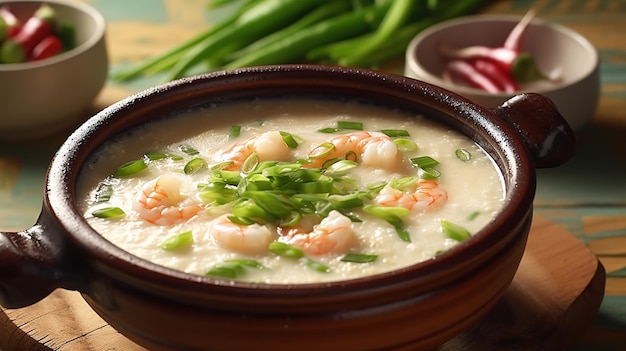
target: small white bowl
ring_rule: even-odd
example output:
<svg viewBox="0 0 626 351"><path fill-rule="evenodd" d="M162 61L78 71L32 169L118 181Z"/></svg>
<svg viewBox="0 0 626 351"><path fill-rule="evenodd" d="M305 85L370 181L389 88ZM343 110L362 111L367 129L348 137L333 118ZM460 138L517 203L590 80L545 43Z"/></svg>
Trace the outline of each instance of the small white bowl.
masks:
<svg viewBox="0 0 626 351"><path fill-rule="evenodd" d="M45 0L57 13L59 23L73 24L76 34L76 47L64 53L40 61L12 64L0 64L0 141L5 141L30 139L52 134L78 124L87 117L87 111L94 99L103 87L108 75L108 60L105 39L105 20L99 12L87 4L69 0ZM0 6L8 4L17 17L28 18L40 5L42 0L31 0L9 1L0 0Z"/></svg>
<svg viewBox="0 0 626 351"><path fill-rule="evenodd" d="M561 25L534 18L526 29L521 49L533 56L540 70L545 73L559 71L561 79L556 83L545 81L535 82L520 86L520 92L532 92L539 93L551 99L574 130L579 129L592 119L598 103L600 93L599 58L596 50L591 43L578 33ZM487 108L495 108L515 94L495 94L469 87L449 83L441 77L447 61L439 52L439 46L443 43L455 49L475 45L480 45L492 47L502 46L511 29L521 20L521 16L497 15L476 15L457 18L434 25L423 31L412 40L407 48L404 75L439 86L463 96Z"/></svg>

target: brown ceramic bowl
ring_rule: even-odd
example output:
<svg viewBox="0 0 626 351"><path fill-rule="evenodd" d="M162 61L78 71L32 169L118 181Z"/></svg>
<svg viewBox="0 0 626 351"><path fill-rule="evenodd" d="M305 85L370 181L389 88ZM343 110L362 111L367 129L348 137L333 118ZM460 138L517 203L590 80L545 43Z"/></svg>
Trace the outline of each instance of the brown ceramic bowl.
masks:
<svg viewBox="0 0 626 351"><path fill-rule="evenodd" d="M523 253L531 222L535 189L535 168L556 166L570 159L575 145L575 135L548 99L534 94L516 96L492 112L446 90L406 77L359 69L318 66L273 66L242 69L189 78L154 88L130 97L102 111L90 119L70 136L52 160L47 177L43 210L36 224L26 231L0 234L0 302L4 307L17 308L39 301L56 288L76 289L102 318L126 336L151 350L238 350L259 348L277 350L317 350L326 349L349 350L429 350L455 336L479 320L494 304L512 281ZM506 201L497 218L473 237L434 259L390 272L364 278L337 282L293 285L263 285L190 275L145 261L116 247L93 230L82 217L76 205L75 185L84 162L99 145L124 130L150 120L195 106L230 99L260 98L277 95L286 97L307 95L357 98L385 106L400 107L426 115L473 138L493 157L503 173L506 186Z"/></svg>

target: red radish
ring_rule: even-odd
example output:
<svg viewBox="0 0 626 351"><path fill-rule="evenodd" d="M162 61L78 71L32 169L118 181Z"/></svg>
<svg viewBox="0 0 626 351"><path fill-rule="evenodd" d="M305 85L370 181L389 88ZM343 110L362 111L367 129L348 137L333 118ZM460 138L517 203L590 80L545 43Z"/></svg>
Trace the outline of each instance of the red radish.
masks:
<svg viewBox="0 0 626 351"><path fill-rule="evenodd" d="M50 6L44 4L36 11L34 15L27 20L17 34L3 43L1 50L1 61L7 63L16 63L23 62L29 57L32 50L43 38L52 33L54 28L55 12Z"/></svg>
<svg viewBox="0 0 626 351"><path fill-rule="evenodd" d="M511 31L507 37L503 45L504 48L518 52L520 52L521 47L521 43L523 35L527 27L535 16L535 11L531 8L524 16L516 25Z"/></svg>
<svg viewBox="0 0 626 351"><path fill-rule="evenodd" d="M448 63L443 75L444 79L445 80L452 83L460 83L492 93L498 93L502 90L490 79L477 70L472 64L464 60L453 60Z"/></svg>
<svg viewBox="0 0 626 351"><path fill-rule="evenodd" d="M463 60L474 68L475 73L483 77L471 79L482 81L486 79L492 82L500 88L500 92L511 93L519 89L518 83L547 78L538 69L531 55L520 51L523 37L525 31L534 16L535 12L531 9L509 33L502 47L491 47L479 45L456 49L443 44L439 48L442 55L453 60L453 70L458 70L459 64L454 61ZM463 72L469 72L466 67ZM482 90L488 90L483 85Z"/></svg>
<svg viewBox="0 0 626 351"><path fill-rule="evenodd" d="M57 36L53 35L48 35L36 45L33 49L29 58L30 61L42 60L43 59L57 55L63 51L63 44Z"/></svg>
<svg viewBox="0 0 626 351"><path fill-rule="evenodd" d="M490 60L484 59L474 59L471 63L477 71L481 73L485 76L489 78L502 92L509 93L513 93L519 90L519 86L515 80L497 64Z"/></svg>
<svg viewBox="0 0 626 351"><path fill-rule="evenodd" d="M7 5L5 5L0 7L0 18L4 21L7 26L7 30L6 35L7 38L11 38L19 32L21 28L21 23L16 16L15 16Z"/></svg>

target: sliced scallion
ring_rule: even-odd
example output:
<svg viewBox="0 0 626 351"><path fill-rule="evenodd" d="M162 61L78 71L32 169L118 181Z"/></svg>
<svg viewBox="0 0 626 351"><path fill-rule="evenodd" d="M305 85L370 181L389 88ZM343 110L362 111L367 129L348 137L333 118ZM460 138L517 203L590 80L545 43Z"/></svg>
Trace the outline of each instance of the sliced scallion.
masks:
<svg viewBox="0 0 626 351"><path fill-rule="evenodd" d="M260 269L267 269L267 267L266 267L257 261L256 260L246 259L229 259L224 262L235 263L245 267Z"/></svg>
<svg viewBox="0 0 626 351"><path fill-rule="evenodd" d="M329 127L325 127L327 128L322 128L318 129L318 132L330 134L335 133L341 130L339 128Z"/></svg>
<svg viewBox="0 0 626 351"><path fill-rule="evenodd" d="M293 149L297 148L299 143L298 142L294 136L290 133L281 131L279 132L282 138L285 143L289 148Z"/></svg>
<svg viewBox="0 0 626 351"><path fill-rule="evenodd" d="M149 166L145 163L143 159L136 160L130 161L121 165L113 174L113 176L118 178L127 177L134 175L144 170Z"/></svg>
<svg viewBox="0 0 626 351"><path fill-rule="evenodd" d="M323 157L331 153L335 148L334 144L333 144L329 142L325 142L321 144L320 144L309 153L309 158L313 159Z"/></svg>
<svg viewBox="0 0 626 351"><path fill-rule="evenodd" d="M475 219L480 215L480 211L474 211L470 213L467 218L468 221L471 221Z"/></svg>
<svg viewBox="0 0 626 351"><path fill-rule="evenodd" d="M347 121L337 121L337 127L338 129L357 130L363 130L363 123L361 122Z"/></svg>
<svg viewBox="0 0 626 351"><path fill-rule="evenodd" d="M269 244L269 251L279 256L284 257L298 259L304 257L304 252L300 249L287 244L281 242L275 241Z"/></svg>
<svg viewBox="0 0 626 351"><path fill-rule="evenodd" d="M339 177L345 175L358 166L358 165L355 161L347 160L340 160L330 165L324 170L324 174L333 177Z"/></svg>
<svg viewBox="0 0 626 351"><path fill-rule="evenodd" d="M194 240L193 236L192 231L186 231L181 233L171 236L164 240L162 244L161 243L161 248L166 251L172 251L190 247L193 244Z"/></svg>
<svg viewBox="0 0 626 351"><path fill-rule="evenodd" d="M108 202L113 194L113 186L110 184L106 182L100 182L97 186L93 194L93 198L95 202Z"/></svg>
<svg viewBox="0 0 626 351"><path fill-rule="evenodd" d="M223 262L209 269L206 275L211 276L227 278L236 278L241 275L245 273L245 267L240 264L236 262Z"/></svg>
<svg viewBox="0 0 626 351"><path fill-rule="evenodd" d="M125 213L121 208L117 207L105 207L107 208L103 208L95 210L92 213L93 216L99 218L106 218L104 219L116 218L121 217L125 215Z"/></svg>
<svg viewBox="0 0 626 351"><path fill-rule="evenodd" d="M319 262L314 260L307 257L304 257L300 259L303 260L308 267L316 271L323 273L327 273L331 271L331 268Z"/></svg>
<svg viewBox="0 0 626 351"><path fill-rule="evenodd" d="M419 157L411 158L411 162L415 165L423 169L429 168L433 168L439 164L439 162L433 158L429 156L421 156Z"/></svg>
<svg viewBox="0 0 626 351"><path fill-rule="evenodd" d="M241 126L239 125L232 125L229 131L229 137L231 138L235 138L240 136L241 130Z"/></svg>
<svg viewBox="0 0 626 351"><path fill-rule="evenodd" d="M244 161L242 165L241 172L244 174L248 174L254 171L259 164L259 158L257 153L255 152L254 152L248 156Z"/></svg>
<svg viewBox="0 0 626 351"><path fill-rule="evenodd" d="M207 168L207 164L205 160L201 158L197 157L199 158L194 158L187 162L184 167L183 170L185 174L189 175L197 173L199 171Z"/></svg>
<svg viewBox="0 0 626 351"><path fill-rule="evenodd" d="M165 152L159 151L153 151L145 154L144 157L148 159L150 161L154 161L167 158L168 156Z"/></svg>
<svg viewBox="0 0 626 351"><path fill-rule="evenodd" d="M410 135L408 131L403 129L384 129L380 131L391 138L400 137L409 137Z"/></svg>
<svg viewBox="0 0 626 351"><path fill-rule="evenodd" d="M417 144L413 141L409 139L401 138L397 139L395 139L394 142L397 148L400 152L414 152L418 150L418 148Z"/></svg>
<svg viewBox="0 0 626 351"><path fill-rule="evenodd" d="M471 153L468 151L464 149L460 148L455 151L455 154L458 159L462 161L467 162L471 160Z"/></svg>
<svg viewBox="0 0 626 351"><path fill-rule="evenodd" d="M185 144L181 144L183 145L179 145L179 150L190 156L198 155L199 153L199 151L193 147L189 145Z"/></svg>
<svg viewBox="0 0 626 351"><path fill-rule="evenodd" d="M441 227L444 234L449 238L458 241L463 241L471 237L471 233L463 227L459 225L446 220L441 220Z"/></svg>
<svg viewBox="0 0 626 351"><path fill-rule="evenodd" d="M421 168L419 174L420 172L420 178L428 180L432 180L437 179L441 176L441 172L435 168Z"/></svg>
<svg viewBox="0 0 626 351"><path fill-rule="evenodd" d="M406 229L404 225L403 218L409 215L410 211L403 207L391 207L371 205L367 205L363 207L364 211L368 213L376 216L384 220L393 226L396 232L401 240L407 242L411 242L410 233Z"/></svg>
<svg viewBox="0 0 626 351"><path fill-rule="evenodd" d="M370 263L376 261L379 255L369 254L350 253L345 255L345 256L341 258L341 261L345 262L360 263Z"/></svg>

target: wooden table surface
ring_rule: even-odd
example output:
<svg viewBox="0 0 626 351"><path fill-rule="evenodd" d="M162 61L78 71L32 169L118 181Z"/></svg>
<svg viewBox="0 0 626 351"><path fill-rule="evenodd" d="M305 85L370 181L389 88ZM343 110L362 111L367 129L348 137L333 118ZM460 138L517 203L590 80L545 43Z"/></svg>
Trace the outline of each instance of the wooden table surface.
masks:
<svg viewBox="0 0 626 351"><path fill-rule="evenodd" d="M600 103L591 123L578 132L580 143L574 159L563 167L538 171L538 185L535 206L537 215L556 223L575 236L595 253L606 269L605 295L599 310L590 327L582 334L577 336L575 350L626 350L626 4L626 0L563 0L505 0L495 1L483 11L487 13L522 14L531 6L536 8L539 17L560 23L580 33L592 42L600 53L602 86ZM109 52L113 71L162 51L198 32L212 21L220 17L220 13L207 13L205 0L82 0L101 10L108 22L107 37ZM35 221L40 211L46 168L50 159L69 131L34 142L0 143L0 231L16 231L30 227ZM135 92L159 83L159 76L121 84L110 81L94 103L92 113Z"/></svg>

